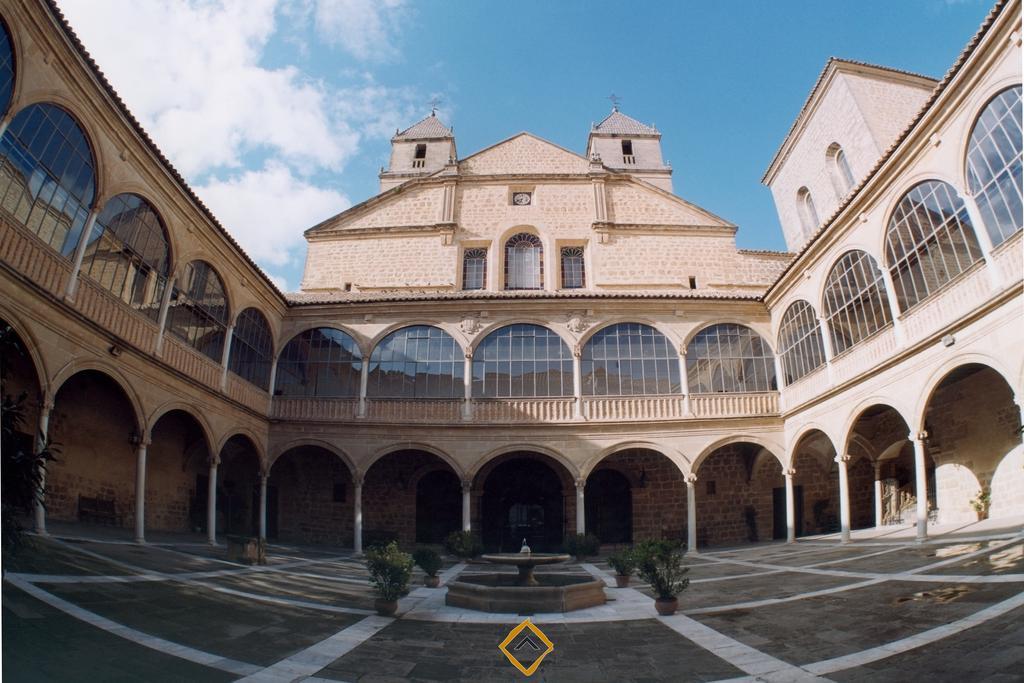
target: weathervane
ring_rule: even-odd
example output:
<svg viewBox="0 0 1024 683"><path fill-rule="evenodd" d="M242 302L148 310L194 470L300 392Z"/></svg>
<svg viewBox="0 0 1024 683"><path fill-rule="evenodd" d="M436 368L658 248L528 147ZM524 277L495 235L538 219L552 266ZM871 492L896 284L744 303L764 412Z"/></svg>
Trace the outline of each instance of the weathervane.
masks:
<svg viewBox="0 0 1024 683"><path fill-rule="evenodd" d="M437 109L438 105L444 100L435 95L430 99L429 103L431 107L431 116L435 116Z"/></svg>
<svg viewBox="0 0 1024 683"><path fill-rule="evenodd" d="M607 98L611 101L613 105L613 111L618 111L620 102L622 98L613 93Z"/></svg>

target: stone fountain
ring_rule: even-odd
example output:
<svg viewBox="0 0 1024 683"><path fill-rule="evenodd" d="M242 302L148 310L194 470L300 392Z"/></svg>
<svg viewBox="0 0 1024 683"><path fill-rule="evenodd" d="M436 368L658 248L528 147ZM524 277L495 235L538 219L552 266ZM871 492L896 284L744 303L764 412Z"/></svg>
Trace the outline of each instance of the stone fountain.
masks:
<svg viewBox="0 0 1024 683"><path fill-rule="evenodd" d="M604 581L588 575L577 575L560 573L534 574L534 567L559 563L569 560L569 554L533 553L524 540L520 553L483 554L480 559L494 564L516 566L519 575L496 573L486 574L464 573L447 585L446 604L480 611L499 613L524 613L565 612L605 604Z"/></svg>

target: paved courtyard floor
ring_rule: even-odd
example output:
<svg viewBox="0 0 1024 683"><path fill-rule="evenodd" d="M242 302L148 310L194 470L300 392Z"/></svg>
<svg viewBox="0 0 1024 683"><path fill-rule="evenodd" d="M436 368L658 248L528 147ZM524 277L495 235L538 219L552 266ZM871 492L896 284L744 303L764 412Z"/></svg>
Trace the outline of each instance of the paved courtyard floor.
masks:
<svg viewBox="0 0 1024 683"><path fill-rule="evenodd" d="M485 614L444 606L444 589L416 588L400 602L399 619L375 616L365 567L346 550L273 545L267 567L245 567L226 561L224 547L210 547L194 537L154 534L145 547L130 542L120 530L54 525L48 538L35 538L32 548L6 564L2 596L2 674L5 681L444 681L525 681L498 649L499 642L526 616ZM680 613L658 618L646 585L617 589L608 567L600 560L553 570L595 574L609 583L607 605L571 613L529 615L555 646L529 680L561 682L731 680L1024 681L1024 520L1012 519L933 529L928 543L915 543L910 527L862 530L845 546L832 536L802 539L795 544L763 544L707 551L687 558L692 585L680 597ZM442 573L443 581L481 567L450 563Z"/></svg>

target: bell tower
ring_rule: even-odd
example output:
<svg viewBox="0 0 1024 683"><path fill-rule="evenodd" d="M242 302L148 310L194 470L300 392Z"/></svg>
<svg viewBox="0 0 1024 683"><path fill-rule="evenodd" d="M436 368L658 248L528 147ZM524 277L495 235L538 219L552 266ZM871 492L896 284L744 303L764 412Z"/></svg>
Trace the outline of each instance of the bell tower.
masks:
<svg viewBox="0 0 1024 683"><path fill-rule="evenodd" d="M592 125L587 146L587 155L592 158L596 153L607 168L630 173L668 192L672 192L672 168L662 160L660 141L662 135L655 127L646 125L620 112L617 101L613 95L613 111L600 123Z"/></svg>
<svg viewBox="0 0 1024 683"><path fill-rule="evenodd" d="M433 109L430 115L403 131L397 131L391 140L392 150L388 169L382 169L380 175L380 191L383 192L411 180L440 170L451 160L455 160L457 156L454 136L452 130L444 125L436 115L436 109Z"/></svg>

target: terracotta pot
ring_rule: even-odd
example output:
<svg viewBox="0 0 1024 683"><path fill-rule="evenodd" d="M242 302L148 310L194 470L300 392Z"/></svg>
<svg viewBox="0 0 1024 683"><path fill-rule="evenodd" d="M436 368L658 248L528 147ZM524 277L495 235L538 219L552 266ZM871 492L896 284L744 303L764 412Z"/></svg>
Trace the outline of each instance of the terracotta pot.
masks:
<svg viewBox="0 0 1024 683"><path fill-rule="evenodd" d="M384 600L380 598L376 598L374 602L374 607L378 615L385 616L392 616L396 613L398 605L398 600Z"/></svg>
<svg viewBox="0 0 1024 683"><path fill-rule="evenodd" d="M424 576L424 586L431 588L437 588L440 583L440 578L437 576Z"/></svg>
<svg viewBox="0 0 1024 683"><path fill-rule="evenodd" d="M655 605L658 615L667 616L674 614L678 607L678 599L674 597L669 599L657 598L655 601Z"/></svg>
<svg viewBox="0 0 1024 683"><path fill-rule="evenodd" d="M615 576L617 588L623 588L628 587L630 582L631 576L629 575L621 575L617 574Z"/></svg>

